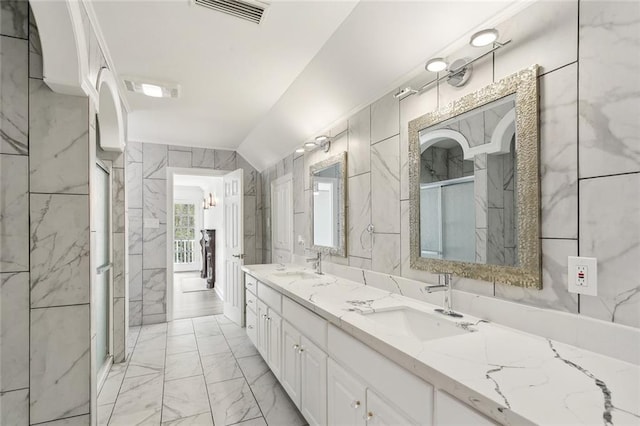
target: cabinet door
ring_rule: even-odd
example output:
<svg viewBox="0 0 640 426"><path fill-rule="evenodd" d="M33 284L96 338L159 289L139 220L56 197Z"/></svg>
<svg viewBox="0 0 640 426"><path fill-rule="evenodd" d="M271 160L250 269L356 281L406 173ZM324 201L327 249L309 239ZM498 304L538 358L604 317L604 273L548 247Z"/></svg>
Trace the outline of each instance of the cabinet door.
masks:
<svg viewBox="0 0 640 426"><path fill-rule="evenodd" d="M282 320L280 316L269 308L268 315L268 332L269 336L268 341L268 358L267 362L273 373L279 381L281 377L282 353Z"/></svg>
<svg viewBox="0 0 640 426"><path fill-rule="evenodd" d="M361 426L366 424L365 417L365 386L356 379L349 373L343 369L331 359L329 358L327 372L327 398L328 420L328 425L345 426Z"/></svg>
<svg viewBox="0 0 640 426"><path fill-rule="evenodd" d="M401 412L384 401L374 392L370 389L366 389L366 398L367 404L365 416L368 425L383 426L410 425L417 424L410 420ZM425 424L431 424L431 419L425 419Z"/></svg>
<svg viewBox="0 0 640 426"><path fill-rule="evenodd" d="M255 313L250 310L246 310L246 331L247 335L253 344L253 345L257 347L257 318Z"/></svg>
<svg viewBox="0 0 640 426"><path fill-rule="evenodd" d="M267 345L268 339L267 314L268 308L262 301L258 299L257 302L257 337L258 343L257 348L264 360L268 359Z"/></svg>
<svg viewBox="0 0 640 426"><path fill-rule="evenodd" d="M304 336L301 336L301 402L301 412L311 426L323 425L327 425L327 355Z"/></svg>
<svg viewBox="0 0 640 426"><path fill-rule="evenodd" d="M300 408L301 401L300 394L300 389L301 385L300 378L300 355L299 351L300 345L300 335L298 331L286 321L283 321L282 332L282 357L281 384L297 407Z"/></svg>

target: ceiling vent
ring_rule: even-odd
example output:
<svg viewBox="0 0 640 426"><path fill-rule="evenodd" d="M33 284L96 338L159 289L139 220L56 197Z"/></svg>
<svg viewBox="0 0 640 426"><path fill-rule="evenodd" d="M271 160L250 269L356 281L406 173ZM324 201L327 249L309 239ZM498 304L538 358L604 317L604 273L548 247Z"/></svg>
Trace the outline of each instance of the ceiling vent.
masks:
<svg viewBox="0 0 640 426"><path fill-rule="evenodd" d="M180 95L180 87L178 84L154 81L148 79L124 76L123 81L128 91L141 94L152 97L163 98L178 98Z"/></svg>
<svg viewBox="0 0 640 426"><path fill-rule="evenodd" d="M196 4L202 6L255 23L259 25L268 4L256 1L246 0L192 0Z"/></svg>

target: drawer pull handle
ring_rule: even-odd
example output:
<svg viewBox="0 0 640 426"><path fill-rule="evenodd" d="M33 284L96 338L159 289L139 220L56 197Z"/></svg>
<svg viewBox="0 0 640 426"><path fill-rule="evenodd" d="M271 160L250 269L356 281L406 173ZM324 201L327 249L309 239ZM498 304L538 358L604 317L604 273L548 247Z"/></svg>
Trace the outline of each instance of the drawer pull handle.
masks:
<svg viewBox="0 0 640 426"><path fill-rule="evenodd" d="M360 407L361 403L360 401L356 400L357 401L353 401L351 405L352 407L352 408L356 409Z"/></svg>
<svg viewBox="0 0 640 426"><path fill-rule="evenodd" d="M253 303L253 301L254 300L250 299L246 302L251 303Z"/></svg>
<svg viewBox="0 0 640 426"><path fill-rule="evenodd" d="M373 417L374 416L372 412L370 412L372 411L368 412L365 418L366 421L370 421Z"/></svg>
<svg viewBox="0 0 640 426"><path fill-rule="evenodd" d="M294 351L298 350L299 346L298 344L294 344L292 348L293 348Z"/></svg>
<svg viewBox="0 0 640 426"><path fill-rule="evenodd" d="M304 352L304 348L302 347L300 347L300 349L298 351L299 355L300 354Z"/></svg>
<svg viewBox="0 0 640 426"><path fill-rule="evenodd" d="M249 283L251 282L247 283L247 286L253 286L253 283Z"/></svg>
<svg viewBox="0 0 640 426"><path fill-rule="evenodd" d="M248 326L249 329L253 329L253 326L252 325L248 325Z"/></svg>

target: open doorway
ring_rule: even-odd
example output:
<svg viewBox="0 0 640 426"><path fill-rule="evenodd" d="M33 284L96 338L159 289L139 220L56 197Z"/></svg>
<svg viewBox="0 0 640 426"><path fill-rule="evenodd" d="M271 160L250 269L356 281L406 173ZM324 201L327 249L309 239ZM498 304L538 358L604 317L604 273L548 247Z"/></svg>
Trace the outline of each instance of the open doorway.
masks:
<svg viewBox="0 0 640 426"><path fill-rule="evenodd" d="M173 178L173 194L172 201L173 223L172 241L170 246L173 269L173 288L171 293L170 318L174 319L191 318L219 314L223 313L222 286L222 258L224 225L223 202L222 198L223 180L222 176L211 176L174 173Z"/></svg>

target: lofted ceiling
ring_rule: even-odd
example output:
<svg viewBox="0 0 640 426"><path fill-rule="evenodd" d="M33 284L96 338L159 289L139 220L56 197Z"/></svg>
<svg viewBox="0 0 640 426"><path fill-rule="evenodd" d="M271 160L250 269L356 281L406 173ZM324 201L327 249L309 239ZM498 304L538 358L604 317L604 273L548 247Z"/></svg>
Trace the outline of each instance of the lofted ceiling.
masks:
<svg viewBox="0 0 640 426"><path fill-rule="evenodd" d="M128 117L128 140L237 150L259 170L264 169L322 130L391 90L426 60L506 9L517 0L487 1L319 1L305 0L271 1L261 24L257 25L193 4L191 0L122 1L104 0L92 4L111 57L120 77L129 76L155 81L181 84L181 96L177 99L153 98L125 91L130 110Z"/></svg>

